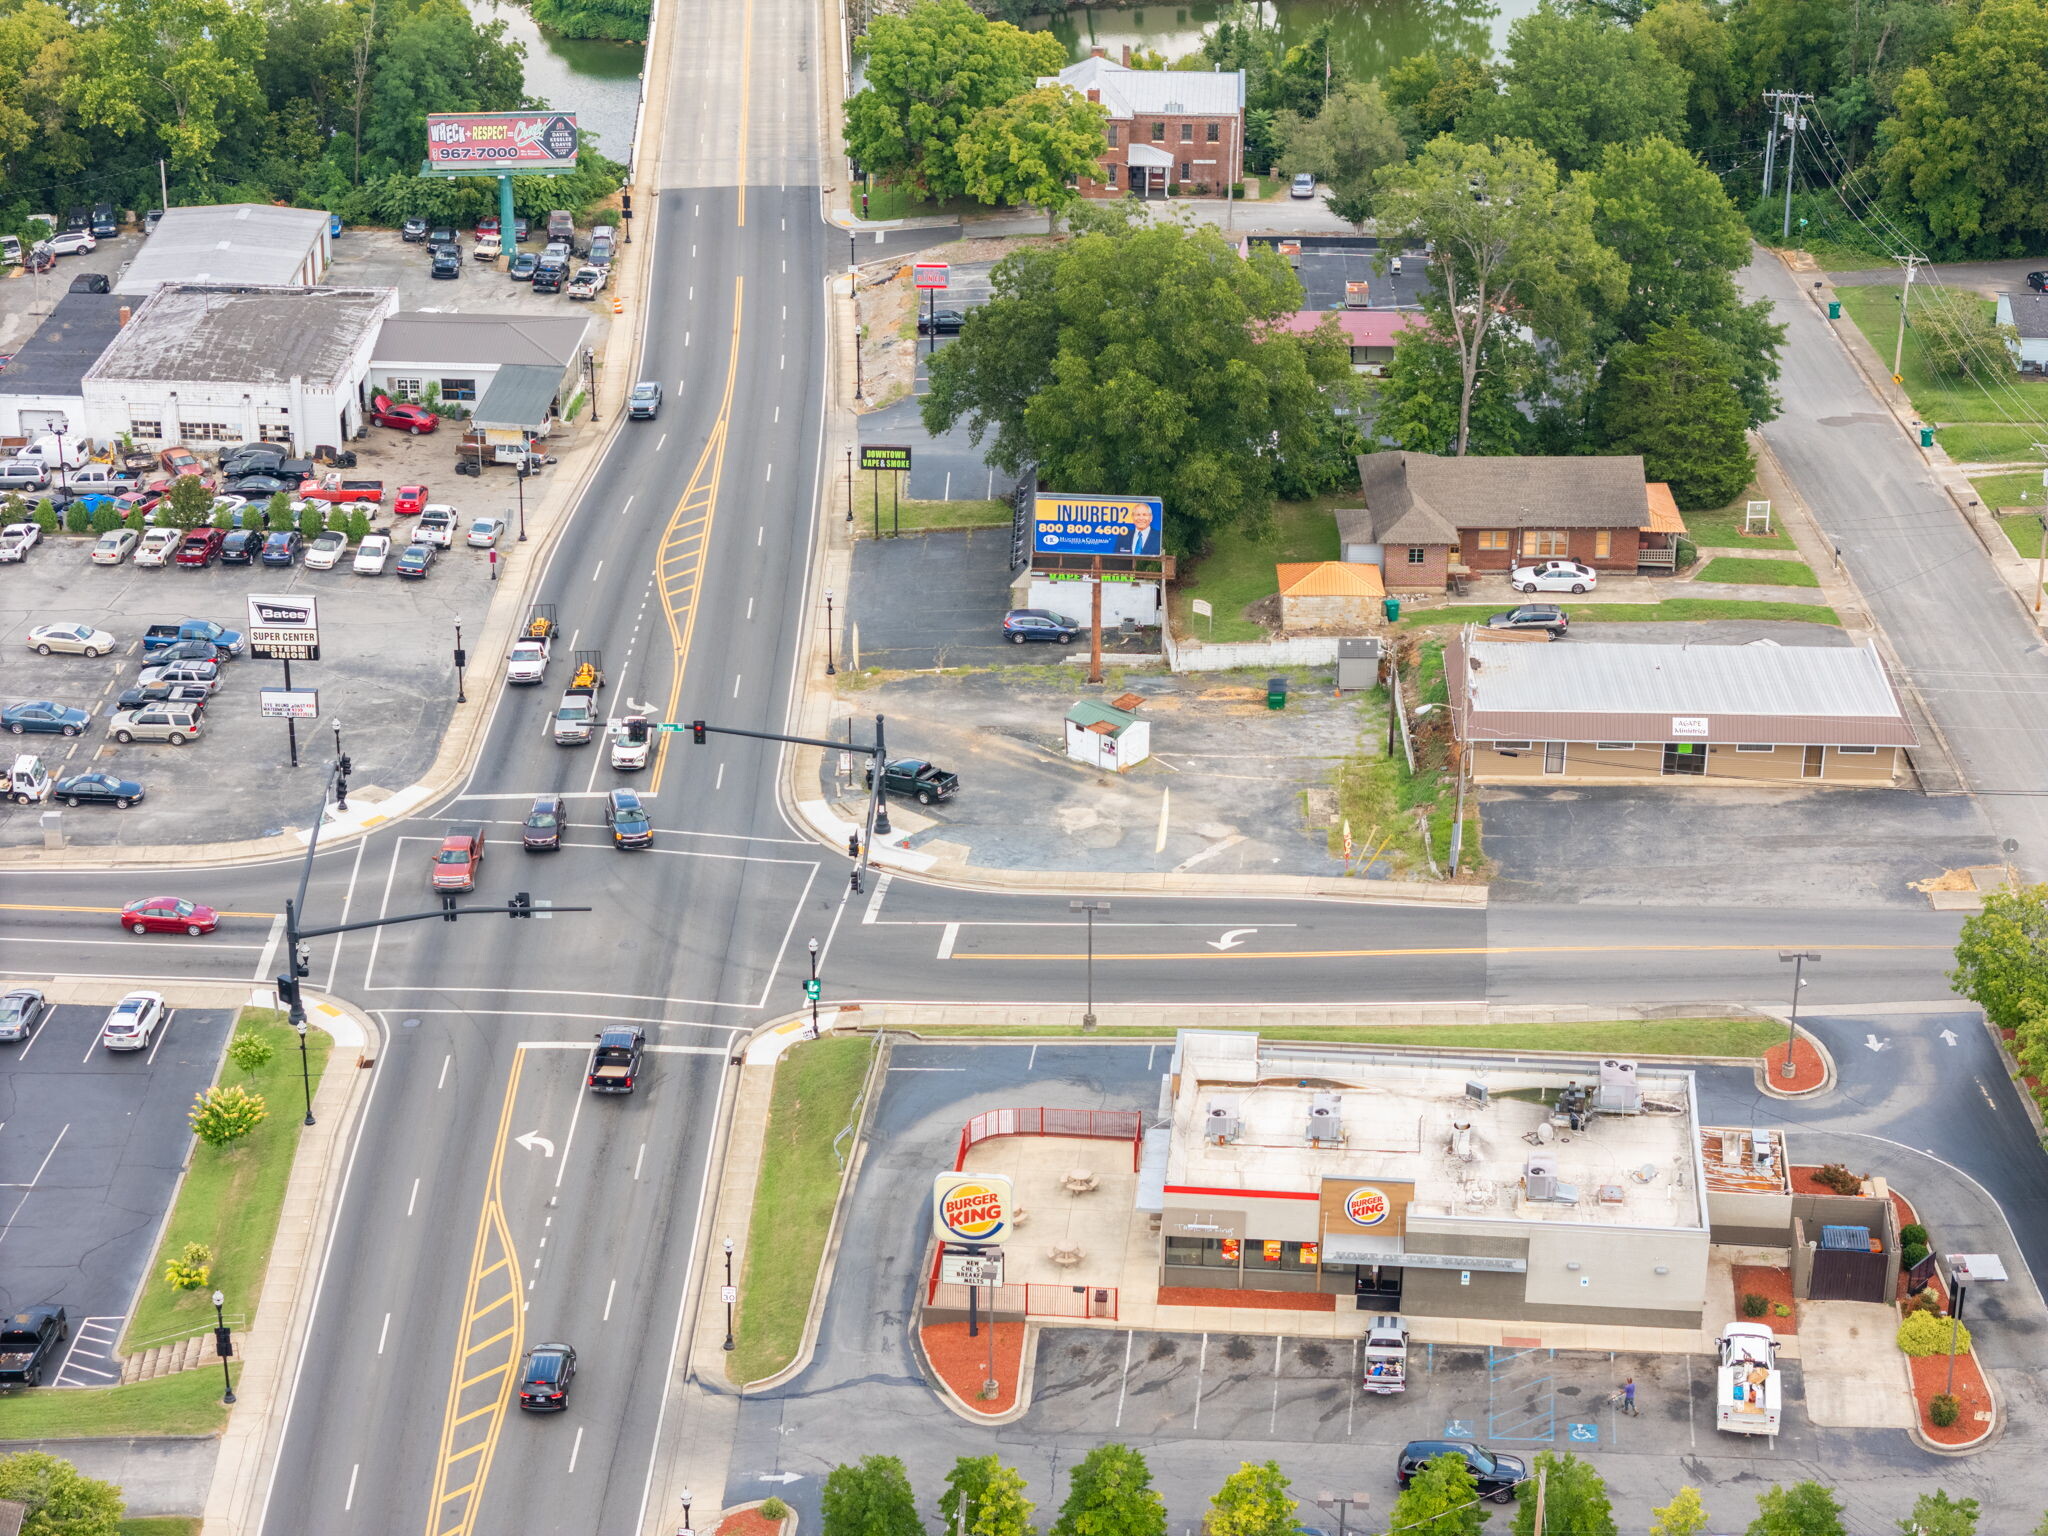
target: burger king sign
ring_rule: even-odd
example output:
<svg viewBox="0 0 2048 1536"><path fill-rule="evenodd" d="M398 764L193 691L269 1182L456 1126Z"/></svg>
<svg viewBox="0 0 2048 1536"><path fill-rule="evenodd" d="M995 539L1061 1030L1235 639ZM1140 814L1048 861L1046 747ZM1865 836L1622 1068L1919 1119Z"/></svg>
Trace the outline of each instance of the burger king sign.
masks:
<svg viewBox="0 0 2048 1536"><path fill-rule="evenodd" d="M1371 1185L1351 1189L1344 1197L1344 1213L1351 1223L1362 1228L1376 1228L1386 1223L1392 1214L1393 1204L1386 1191Z"/></svg>
<svg viewBox="0 0 2048 1536"><path fill-rule="evenodd" d="M949 1173L936 1176L934 1195L934 1220L941 1242L976 1245L1000 1244L1006 1239L1011 1219L1012 1189L1008 1176L989 1174Z"/></svg>

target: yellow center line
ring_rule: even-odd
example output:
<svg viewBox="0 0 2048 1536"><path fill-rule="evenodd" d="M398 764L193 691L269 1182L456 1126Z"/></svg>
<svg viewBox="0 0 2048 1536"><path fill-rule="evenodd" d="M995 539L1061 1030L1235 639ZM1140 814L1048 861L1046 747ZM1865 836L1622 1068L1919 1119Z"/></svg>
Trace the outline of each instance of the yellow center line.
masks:
<svg viewBox="0 0 2048 1536"><path fill-rule="evenodd" d="M1758 944L1673 944L1439 947L1278 951L1261 952L1238 949L1223 951L1094 952L1095 961L1224 960L1290 960L1349 958L1477 956L1529 954L1626 954L1744 952L1768 952L1790 947L1789 943ZM953 953L952 959L975 961L1060 961L1084 958L1085 950L1065 952L1021 952ZM1948 951L1952 946L1921 944L1825 944L1829 951Z"/></svg>

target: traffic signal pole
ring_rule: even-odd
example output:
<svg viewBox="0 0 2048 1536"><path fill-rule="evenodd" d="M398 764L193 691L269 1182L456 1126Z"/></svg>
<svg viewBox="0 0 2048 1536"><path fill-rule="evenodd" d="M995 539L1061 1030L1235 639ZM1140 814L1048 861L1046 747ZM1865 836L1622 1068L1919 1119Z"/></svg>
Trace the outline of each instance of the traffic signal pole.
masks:
<svg viewBox="0 0 2048 1536"><path fill-rule="evenodd" d="M859 753L870 759L872 792L867 829L867 840L870 844L874 836L890 836L892 829L887 810L884 769L887 762L885 740L885 717L879 714L875 718L875 738L872 745L860 744L851 740L831 740L713 725L701 719L684 722L662 722L660 729L671 732L689 730L695 743L704 744L709 733L819 747L835 751ZM864 846L859 854L855 872L856 882L867 866L867 851Z"/></svg>

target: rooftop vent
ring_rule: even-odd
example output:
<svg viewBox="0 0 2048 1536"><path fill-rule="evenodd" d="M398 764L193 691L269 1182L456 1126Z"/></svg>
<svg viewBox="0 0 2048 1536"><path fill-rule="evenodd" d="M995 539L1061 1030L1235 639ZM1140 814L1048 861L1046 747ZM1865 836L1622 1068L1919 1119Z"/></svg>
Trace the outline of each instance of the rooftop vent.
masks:
<svg viewBox="0 0 2048 1536"><path fill-rule="evenodd" d="M1313 1094L1307 1120L1306 1135L1311 1144L1334 1145L1342 1141L1341 1096L1333 1092L1318 1092Z"/></svg>
<svg viewBox="0 0 2048 1536"><path fill-rule="evenodd" d="M1604 1113L1633 1114L1642 1112L1642 1099L1637 1077L1637 1064L1632 1061L1610 1059L1600 1062L1598 1088L1594 1107Z"/></svg>

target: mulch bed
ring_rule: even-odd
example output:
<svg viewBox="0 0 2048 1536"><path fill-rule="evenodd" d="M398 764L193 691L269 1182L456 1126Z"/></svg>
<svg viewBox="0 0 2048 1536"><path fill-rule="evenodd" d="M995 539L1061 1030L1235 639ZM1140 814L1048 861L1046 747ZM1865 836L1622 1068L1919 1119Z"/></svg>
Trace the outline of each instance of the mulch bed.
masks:
<svg viewBox="0 0 2048 1536"><path fill-rule="evenodd" d="M1313 1312L1335 1312L1335 1294L1285 1291L1240 1290L1200 1287L1164 1287L1159 1290L1157 1304L1161 1306L1206 1306Z"/></svg>
<svg viewBox="0 0 2048 1536"><path fill-rule="evenodd" d="M1812 1043L1802 1036L1793 1042L1792 1060L1795 1074L1790 1080L1782 1076L1786 1053L1785 1043L1775 1044L1765 1052L1764 1060L1768 1083L1778 1090L1796 1092L1817 1088L1825 1081L1826 1073L1822 1059Z"/></svg>
<svg viewBox="0 0 2048 1536"><path fill-rule="evenodd" d="M1790 1271L1785 1267L1738 1265L1731 1268L1737 1321L1766 1323L1780 1336L1797 1334L1798 1315ZM1761 1318L1751 1319L1742 1312L1742 1298L1748 1294L1762 1295L1774 1306L1784 1304L1794 1308L1790 1316L1778 1316L1773 1309Z"/></svg>
<svg viewBox="0 0 2048 1536"><path fill-rule="evenodd" d="M1006 1412L1016 1405L1023 1356L1024 1324L1020 1322L1000 1322L995 1325L995 1374L1000 1389L995 1397L985 1400L978 1395L988 1377L989 1343L985 1321L980 1336L970 1339L966 1322L926 1325L920 1330L923 1347L932 1367L969 1409L991 1415Z"/></svg>
<svg viewBox="0 0 2048 1536"><path fill-rule="evenodd" d="M1792 1165L1789 1170L1792 1190L1795 1194L1834 1195L1839 1193L1817 1182L1815 1176L1819 1171L1817 1165Z"/></svg>
<svg viewBox="0 0 2048 1536"><path fill-rule="evenodd" d="M717 1528L716 1536L778 1536L783 1527L781 1522L768 1520L759 1514L757 1507L735 1511L725 1516Z"/></svg>
<svg viewBox="0 0 2048 1536"><path fill-rule="evenodd" d="M1909 1358L1922 1433L1939 1445L1963 1445L1980 1438L1991 1426L1992 1420L1976 1418L1976 1414L1993 1412L1993 1403L1977 1361L1972 1353L1955 1356L1953 1392L1962 1409L1956 1424L1944 1428L1935 1426L1926 1414L1929 1401L1948 1387L1950 1357L1942 1355Z"/></svg>

